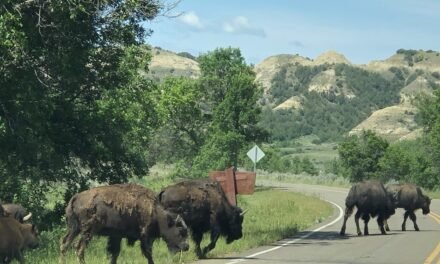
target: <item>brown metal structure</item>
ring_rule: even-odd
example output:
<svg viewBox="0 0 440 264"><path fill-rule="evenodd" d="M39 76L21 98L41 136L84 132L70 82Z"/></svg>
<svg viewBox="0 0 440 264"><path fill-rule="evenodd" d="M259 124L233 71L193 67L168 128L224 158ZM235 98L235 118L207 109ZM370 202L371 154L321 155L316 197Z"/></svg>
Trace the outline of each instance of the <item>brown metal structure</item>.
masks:
<svg viewBox="0 0 440 264"><path fill-rule="evenodd" d="M235 171L233 167L231 167L223 171L213 171L209 173L209 177L214 180L220 183L229 201L233 205L237 205L236 194L253 194L255 188L256 174L255 172L243 172Z"/></svg>

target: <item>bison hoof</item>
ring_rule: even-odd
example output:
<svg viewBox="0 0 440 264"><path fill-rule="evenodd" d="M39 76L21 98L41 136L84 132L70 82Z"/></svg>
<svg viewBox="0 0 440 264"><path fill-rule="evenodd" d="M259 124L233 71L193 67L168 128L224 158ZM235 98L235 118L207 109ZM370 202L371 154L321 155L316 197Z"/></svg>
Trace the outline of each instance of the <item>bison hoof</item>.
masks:
<svg viewBox="0 0 440 264"><path fill-rule="evenodd" d="M357 234L358 236L362 236L362 232L358 232ZM367 235L367 234L366 233L366 235Z"/></svg>
<svg viewBox="0 0 440 264"><path fill-rule="evenodd" d="M402 227L402 231L406 231L406 228L404 227Z"/></svg>
<svg viewBox="0 0 440 264"><path fill-rule="evenodd" d="M415 231L420 231L418 227L415 227Z"/></svg>
<svg viewBox="0 0 440 264"><path fill-rule="evenodd" d="M390 228L388 227L385 228L386 231L390 231Z"/></svg>

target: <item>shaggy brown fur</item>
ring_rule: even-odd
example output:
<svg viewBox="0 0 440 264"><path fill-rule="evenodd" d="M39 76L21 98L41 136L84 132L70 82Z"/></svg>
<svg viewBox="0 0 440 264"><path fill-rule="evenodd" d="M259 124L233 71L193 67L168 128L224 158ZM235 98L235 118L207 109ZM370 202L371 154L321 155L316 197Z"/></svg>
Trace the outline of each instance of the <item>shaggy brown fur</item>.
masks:
<svg viewBox="0 0 440 264"><path fill-rule="evenodd" d="M8 263L14 259L18 260L20 263L24 263L23 255L23 251L28 248L34 248L38 247L39 243L38 235L36 230L34 226L30 224L23 224L19 222L15 219L11 217L0 217L0 263Z"/></svg>
<svg viewBox="0 0 440 264"><path fill-rule="evenodd" d="M389 184L386 188L388 195L392 198L395 208L401 208L405 209L404 220L401 227L402 231L406 231L406 223L408 216L413 222L415 231L419 231L419 228L416 222L416 218L415 211L418 209L422 209L422 213L426 215L430 213L430 207L431 199L427 196L423 194L421 188L415 185L411 184ZM390 230L387 222L385 220L385 227L388 232Z"/></svg>
<svg viewBox="0 0 440 264"><path fill-rule="evenodd" d="M129 245L133 245L136 240L140 240L142 252L150 264L154 263L152 256L152 244L156 238L162 237L172 251L188 250L187 235L187 228L182 219L165 211L156 199L154 192L142 186L133 184L118 184L107 186L97 187L77 194L72 197L66 209L66 217L68 228L68 232L61 241L61 262L66 251L77 235L82 235L77 245L77 253L80 263L84 263L84 252L87 245L94 235L108 236L108 245L107 249L111 256L111 263L116 263L120 250L120 245L122 238L127 238Z"/></svg>
<svg viewBox="0 0 440 264"><path fill-rule="evenodd" d="M242 237L242 231L243 213L241 209L229 203L224 192L219 183L211 180L195 180L193 181L185 181L166 188L159 194L159 199L165 208L182 216L192 232L192 237L196 246L195 251L199 258L204 258L208 252L214 248L220 235L227 237L225 242L229 243ZM204 233L210 231L211 235L211 242L202 250L200 246Z"/></svg>

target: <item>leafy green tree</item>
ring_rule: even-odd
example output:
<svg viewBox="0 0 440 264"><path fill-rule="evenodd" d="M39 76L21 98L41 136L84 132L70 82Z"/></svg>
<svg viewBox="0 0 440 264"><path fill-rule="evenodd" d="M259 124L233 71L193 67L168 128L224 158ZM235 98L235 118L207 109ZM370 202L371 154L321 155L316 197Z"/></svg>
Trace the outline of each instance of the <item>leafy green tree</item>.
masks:
<svg viewBox="0 0 440 264"><path fill-rule="evenodd" d="M387 149L383 156L380 159L378 165L379 166L377 174L378 178L379 178L385 182L390 180L401 181L405 181L410 178L411 170L411 159L406 151L401 144L391 144Z"/></svg>
<svg viewBox="0 0 440 264"><path fill-rule="evenodd" d="M147 70L149 59L149 50L141 45L150 32L142 27L142 23L152 19L165 9L161 2L152 0L72 1L41 1L3 0L0 5L0 125L0 171L1 175L0 196L25 201L26 205L43 206L45 197L44 193L49 184L63 182L68 186L67 198L79 189L84 188L92 181L115 183L126 181L129 176L146 174L149 165L145 148L152 130L157 126L158 120L153 101L149 95L154 86L139 75L139 70Z"/></svg>
<svg viewBox="0 0 440 264"><path fill-rule="evenodd" d="M163 155L162 162L174 162L181 159L188 161L192 160L199 150L204 141L204 131L206 130L209 120L203 113L201 105L201 92L199 82L196 80L181 77L177 78L166 78L160 85L160 92L158 100L159 109L163 125L163 129L159 130L156 137L151 143L151 147L154 152Z"/></svg>
<svg viewBox="0 0 440 264"><path fill-rule="evenodd" d="M201 76L200 81L203 93L206 111L212 115L212 123L210 124L208 136L200 152L195 161L195 165L201 171L206 171L210 169L223 169L230 166L237 166L240 154L245 148L249 147L250 143L261 141L266 135L264 131L257 125L261 110L257 103L261 95L261 90L255 82L255 74L250 66L246 64L239 49L229 48L221 48L200 56L199 60L201 71Z"/></svg>
<svg viewBox="0 0 440 264"><path fill-rule="evenodd" d="M388 147L388 142L378 136L371 131L363 131L359 137L355 135L349 137L338 146L338 153L343 167L344 167L345 175L352 183L373 177L378 170L378 164L379 160L385 153Z"/></svg>

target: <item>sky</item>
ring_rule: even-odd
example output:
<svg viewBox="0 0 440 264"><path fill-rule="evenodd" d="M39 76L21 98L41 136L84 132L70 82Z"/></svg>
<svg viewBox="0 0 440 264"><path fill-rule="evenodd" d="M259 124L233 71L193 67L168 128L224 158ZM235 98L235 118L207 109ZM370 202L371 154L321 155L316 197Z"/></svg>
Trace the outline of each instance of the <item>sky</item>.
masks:
<svg viewBox="0 0 440 264"><path fill-rule="evenodd" d="M182 0L166 15L162 15L150 22L146 22L144 26L153 30L153 34L145 40L148 44L175 52L188 52L195 56L212 51L217 48L231 47L240 49L243 56L248 64L258 64L267 57L280 54L296 54L314 59L325 51L333 50L343 54L351 63L364 64L372 60L382 60L388 58L399 49L419 49L440 51L440 0L267 0ZM170 4L174 0L167 0Z"/></svg>

